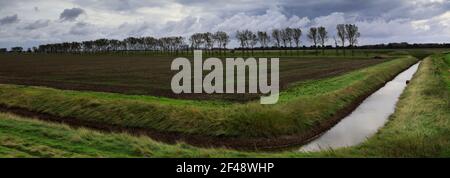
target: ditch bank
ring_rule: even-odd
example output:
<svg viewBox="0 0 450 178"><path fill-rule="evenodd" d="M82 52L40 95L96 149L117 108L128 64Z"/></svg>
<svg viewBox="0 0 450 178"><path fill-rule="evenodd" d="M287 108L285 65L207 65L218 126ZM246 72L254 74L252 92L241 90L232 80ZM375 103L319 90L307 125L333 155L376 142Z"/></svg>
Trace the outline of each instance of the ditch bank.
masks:
<svg viewBox="0 0 450 178"><path fill-rule="evenodd" d="M308 152L334 149L358 145L377 132L380 128L384 126L391 114L395 113L395 109L401 95L405 89L409 81L411 80L418 69L420 62L419 62L400 74L394 79L387 83L385 86L378 90L366 99L350 114L344 118L337 124L329 130L325 132L309 143L301 147L300 151Z"/></svg>

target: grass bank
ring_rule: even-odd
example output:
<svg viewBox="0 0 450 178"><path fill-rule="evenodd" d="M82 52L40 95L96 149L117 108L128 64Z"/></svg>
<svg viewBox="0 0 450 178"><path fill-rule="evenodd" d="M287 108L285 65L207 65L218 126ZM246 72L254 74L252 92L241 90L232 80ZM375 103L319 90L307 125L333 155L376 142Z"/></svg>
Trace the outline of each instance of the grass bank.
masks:
<svg viewBox="0 0 450 178"><path fill-rule="evenodd" d="M331 118L336 116L343 110L357 104L354 101L371 93L383 84L411 65L417 62L417 59L410 57L404 57L339 76L321 80L316 80L299 83L287 90L281 93L279 103L275 105L260 105L258 101L241 104L234 104L223 102L201 101L182 100L144 96L133 96L108 93L69 91L38 87L11 85L0 85L0 104L7 107L16 107L25 109L30 111L48 114L60 117L68 117L73 119L105 125L113 125L128 128L136 128L149 129L164 132L170 132L194 135L240 138L273 138L285 135L304 135L311 134L311 130L320 128Z"/></svg>
<svg viewBox="0 0 450 178"><path fill-rule="evenodd" d="M165 144L154 141L146 137L135 137L125 134L106 134L86 129L74 129L65 125L48 123L41 121L27 119L10 114L0 113L0 157L75 157L209 157L212 155L219 157L223 153L223 157L228 156L239 156L240 153L222 150L213 150L199 149L184 144L170 145Z"/></svg>

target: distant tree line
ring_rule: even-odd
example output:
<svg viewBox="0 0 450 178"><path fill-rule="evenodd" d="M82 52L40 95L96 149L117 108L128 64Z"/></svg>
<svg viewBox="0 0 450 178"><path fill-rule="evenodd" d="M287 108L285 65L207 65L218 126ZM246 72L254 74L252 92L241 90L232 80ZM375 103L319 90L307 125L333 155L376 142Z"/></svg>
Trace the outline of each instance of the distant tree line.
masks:
<svg viewBox="0 0 450 178"><path fill-rule="evenodd" d="M383 44L367 45L361 46L358 48L365 49L405 49L424 48L450 48L450 43L441 43L443 44L435 43L418 43L410 44L406 42L401 42L403 43L393 43Z"/></svg>
<svg viewBox="0 0 450 178"><path fill-rule="evenodd" d="M70 42L51 44L40 45L39 47L34 49L33 51L41 53L95 53L102 52L133 51L155 51L163 53L177 53L181 52L189 46L184 43L183 37L165 37L157 39L153 37L139 37L141 38L130 37L123 40L107 39L99 39L91 41L75 42Z"/></svg>
<svg viewBox="0 0 450 178"><path fill-rule="evenodd" d="M306 48L305 46L301 47L302 43L301 39L303 32L300 28L291 28L289 27L284 29L273 29L270 34L266 32L262 31L253 32L248 30L238 31L236 33L236 39L238 40L240 47L236 48L243 52L251 50L252 54L255 48L265 50L263 49L284 49L286 54L288 49L295 49ZM353 24L338 24L337 28L339 39L334 38L335 40L335 47L338 48L340 43L345 55L345 48L351 48L356 47L360 33L357 26ZM325 46L329 39L329 34L325 27L311 27L307 32L306 37L312 44L310 48L317 49L321 48L323 53L325 48L333 48L330 46ZM270 48L269 48L270 42L274 45ZM347 40L349 46L345 46Z"/></svg>
<svg viewBox="0 0 450 178"><path fill-rule="evenodd" d="M204 33L196 33L190 36L189 40L191 49L202 49L206 50L207 54L209 52L211 53L213 49L218 49L219 54L223 51L224 53L230 41L230 37L227 33L222 31L217 31L219 32L212 33L208 32Z"/></svg>
<svg viewBox="0 0 450 178"><path fill-rule="evenodd" d="M231 38L226 32L220 31L213 33L209 32L192 34L187 40L180 36L164 37L160 38L150 37L130 37L123 40L107 39L99 39L91 41L73 42L69 42L41 45L37 47L29 48L26 52L43 53L89 53L112 52L148 51L163 54L184 54L196 49L202 49L207 53L217 53L222 54L227 52ZM310 42L311 46L307 48L302 40L303 30L299 28L294 28L274 29L269 32L261 31L240 30L236 32L234 36L240 46L235 50L240 50L244 53L250 53L253 55L255 49L264 51L267 50L278 50L285 53L292 52L299 49L314 49L317 55L320 48L324 54L324 49L333 49L333 46L327 44L330 39L329 31L324 27L321 26L308 28L306 32L306 39ZM332 37L337 54L340 49L345 56L347 49L353 49L360 48L364 49L375 48L430 48L449 47L449 44L418 44L396 43L373 45L368 45L357 47L358 41L360 34L358 27L354 24L338 24L336 27L336 34ZM19 53L25 50L21 47L13 47L10 52L15 52ZM4 48L0 50L1 53L9 52Z"/></svg>

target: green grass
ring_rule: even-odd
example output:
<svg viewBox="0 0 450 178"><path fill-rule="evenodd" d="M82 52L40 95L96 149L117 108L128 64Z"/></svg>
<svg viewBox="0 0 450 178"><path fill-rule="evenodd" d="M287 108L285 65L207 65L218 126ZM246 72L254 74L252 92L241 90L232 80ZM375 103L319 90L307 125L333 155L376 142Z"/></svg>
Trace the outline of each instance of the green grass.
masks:
<svg viewBox="0 0 450 178"><path fill-rule="evenodd" d="M358 146L328 151L309 153L304 153L293 151L288 151L277 153L269 153L241 152L223 149L202 149L183 144L169 145L153 141L145 137L135 137L124 134L109 134L83 129L75 129L62 125L27 119L8 114L0 113L0 157L450 157L450 114L448 110L449 106L449 73L450 67L449 63L450 56L437 55L423 61L413 79L402 95L394 113L385 127L367 141Z"/></svg>
<svg viewBox="0 0 450 178"><path fill-rule="evenodd" d="M63 125L53 124L35 120L26 119L8 114L0 113L0 157L208 157L212 153L216 156L220 156L222 152L227 154L227 156L235 154L239 157L238 153L222 150L213 150L199 149L184 144L170 145L159 143L151 140L145 137L135 137L125 134L106 134L84 129L73 129Z"/></svg>
<svg viewBox="0 0 450 178"><path fill-rule="evenodd" d="M377 87L390 79L418 60L411 57L403 57L339 76L325 79L302 82L281 93L279 103L275 105L261 105L256 101L240 104L223 103L214 101L194 101L145 96L132 96L117 94L93 92L66 91L48 88L10 85L0 85L0 104L17 107L64 117L71 117L103 124L112 124L127 127L134 127L158 130L164 132L168 131L211 136L219 136L249 138L273 137L296 134L306 134L336 113L351 104L356 98L373 92Z"/></svg>
<svg viewBox="0 0 450 178"><path fill-rule="evenodd" d="M447 53L447 54L444 58L445 65L450 66L450 53ZM450 77L444 77L444 79L447 84L447 87L450 91ZM442 71L443 75L444 76L450 76L450 70L446 70Z"/></svg>

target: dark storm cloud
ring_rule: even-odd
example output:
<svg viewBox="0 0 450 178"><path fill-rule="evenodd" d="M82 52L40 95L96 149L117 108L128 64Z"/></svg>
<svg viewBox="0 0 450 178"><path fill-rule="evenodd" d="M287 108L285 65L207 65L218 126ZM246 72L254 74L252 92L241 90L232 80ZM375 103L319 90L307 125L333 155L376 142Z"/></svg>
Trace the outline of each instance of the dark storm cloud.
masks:
<svg viewBox="0 0 450 178"><path fill-rule="evenodd" d="M33 30L46 27L49 25L50 21L51 20L38 20L34 22L29 24L24 27L25 30Z"/></svg>
<svg viewBox="0 0 450 178"><path fill-rule="evenodd" d="M419 19L428 18L444 13L450 9L450 1L398 0L317 0L313 1L307 0L302 1L300 0L232 0L222 1L200 0L176 0L154 1L130 0L110 0L106 1L92 0L79 0L74 2L81 6L86 6L115 11L125 11L132 12L143 7L164 7L174 3L178 3L187 7L192 7L201 8L203 12L208 12L220 17L227 17L237 13L245 13L251 15L259 15L265 13L268 8L278 7L283 9L283 13L289 16L295 15L301 17L315 18L337 12L342 12L349 15L357 15L359 18L368 19L382 18L386 20L401 18Z"/></svg>
<svg viewBox="0 0 450 178"><path fill-rule="evenodd" d="M349 14L357 14L369 18L375 16L379 16L386 12L402 6L406 4L403 0L379 0L375 1L359 0L347 1L349 0L330 0L312 1L308 1L300 2L292 0L286 0L281 2L281 6L285 8L287 14L291 14L299 16L313 18L333 13L334 12L343 12Z"/></svg>
<svg viewBox="0 0 450 178"><path fill-rule="evenodd" d="M60 15L60 20L65 21L73 21L77 18L82 14L86 12L83 9L79 8L73 8L71 9L64 9L64 10Z"/></svg>
<svg viewBox="0 0 450 178"><path fill-rule="evenodd" d="M242 1L236 0L222 1L196 0L177 0L177 2L187 6L203 7L207 11L214 11L222 13L236 12L255 13L253 14L264 13L267 8L275 6L283 8L283 13L289 16L295 15L302 17L314 18L330 14L334 12L340 12L357 15L361 18L370 19L383 17L381 18L388 20L399 18L407 18L418 19L427 18L444 13L450 9L450 1L428 1L400 0L378 0L374 1L370 0L320 0L310 1L288 0L268 1L254 0Z"/></svg>
<svg viewBox="0 0 450 178"><path fill-rule="evenodd" d="M80 6L92 7L98 9L108 10L113 11L133 11L139 8L144 7L162 7L167 5L171 3L170 0L162 1L154 1L132 0L107 0L109 1L101 0L80 0L73 2Z"/></svg>
<svg viewBox="0 0 450 178"><path fill-rule="evenodd" d="M3 25L15 23L19 21L18 15L16 13L15 15L9 16L4 17L0 19L0 25Z"/></svg>

